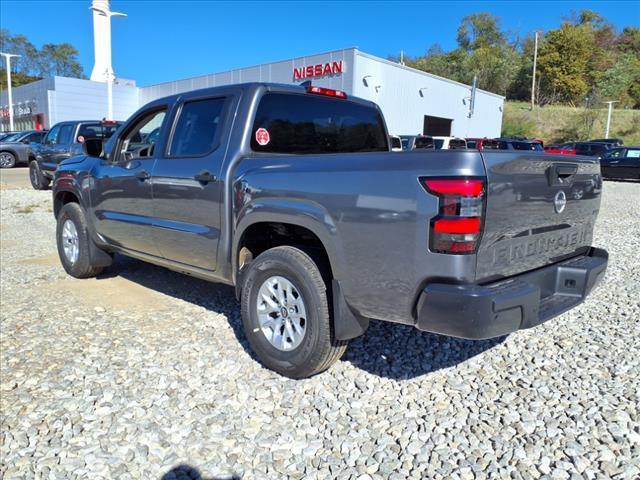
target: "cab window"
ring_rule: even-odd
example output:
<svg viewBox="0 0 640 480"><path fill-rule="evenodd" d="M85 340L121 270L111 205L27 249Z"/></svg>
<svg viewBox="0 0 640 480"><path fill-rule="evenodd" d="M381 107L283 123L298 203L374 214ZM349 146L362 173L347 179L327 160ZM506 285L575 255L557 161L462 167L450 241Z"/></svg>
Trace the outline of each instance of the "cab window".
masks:
<svg viewBox="0 0 640 480"><path fill-rule="evenodd" d="M309 94L266 93L262 98L256 114L251 137L251 147L253 151L260 152L291 154L317 154L389 151L389 141L380 112L376 108L347 100Z"/></svg>

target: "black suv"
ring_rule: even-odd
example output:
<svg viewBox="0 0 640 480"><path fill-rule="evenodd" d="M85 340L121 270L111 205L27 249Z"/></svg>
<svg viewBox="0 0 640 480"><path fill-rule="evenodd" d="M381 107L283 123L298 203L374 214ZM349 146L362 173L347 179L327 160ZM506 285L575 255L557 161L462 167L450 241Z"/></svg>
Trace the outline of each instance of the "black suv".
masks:
<svg viewBox="0 0 640 480"><path fill-rule="evenodd" d="M621 146L625 145L622 139L614 138L610 138L608 139L594 139L587 141L590 143L602 143L609 144L613 147Z"/></svg>
<svg viewBox="0 0 640 480"><path fill-rule="evenodd" d="M576 142L574 147L577 155L582 155L600 157L600 158L606 155L612 147L612 145L608 143L596 142Z"/></svg>
<svg viewBox="0 0 640 480"><path fill-rule="evenodd" d="M87 140L95 138L102 140L108 140L122 123L113 121L94 121L74 121L60 122L51 128L42 142L34 148L35 160L30 161L29 168L30 180L34 189L41 190L48 188L49 184L58 165L64 159L83 154L82 144Z"/></svg>

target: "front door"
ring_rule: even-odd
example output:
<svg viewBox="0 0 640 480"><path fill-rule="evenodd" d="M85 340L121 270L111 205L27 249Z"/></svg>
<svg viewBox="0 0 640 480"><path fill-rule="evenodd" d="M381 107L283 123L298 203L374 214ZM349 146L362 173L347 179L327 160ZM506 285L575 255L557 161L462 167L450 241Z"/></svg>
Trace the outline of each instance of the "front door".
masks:
<svg viewBox="0 0 640 480"><path fill-rule="evenodd" d="M222 195L221 168L224 157L224 149L220 139L228 138L226 134L230 123L226 118L233 102L233 97L216 97L189 99L178 106L170 144L159 157L154 167L152 178L155 223L154 238L163 257L172 261L208 270L215 270L218 241L220 234L220 210Z"/></svg>
<svg viewBox="0 0 640 480"><path fill-rule="evenodd" d="M38 158L42 166L46 168L48 167L55 169L55 163L52 158L54 154L54 149L57 145L61 127L63 125L57 124L47 134L43 142L37 149Z"/></svg>
<svg viewBox="0 0 640 480"><path fill-rule="evenodd" d="M115 140L115 146L111 155L106 159L93 171L95 185L92 191L92 213L96 231L109 243L118 247L155 256L160 255L152 235L153 215L151 176L156 158L155 143L141 143L136 141L155 128L163 125L167 110L166 106L157 106L136 116Z"/></svg>

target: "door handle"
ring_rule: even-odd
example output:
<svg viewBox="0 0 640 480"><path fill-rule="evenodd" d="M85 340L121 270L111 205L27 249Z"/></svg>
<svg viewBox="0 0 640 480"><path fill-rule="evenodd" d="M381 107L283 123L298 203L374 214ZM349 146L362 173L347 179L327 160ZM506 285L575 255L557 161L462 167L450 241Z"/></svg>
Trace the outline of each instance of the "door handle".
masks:
<svg viewBox="0 0 640 480"><path fill-rule="evenodd" d="M150 177L149 173L147 171L143 170L137 172L135 176L141 181L144 181L149 179Z"/></svg>
<svg viewBox="0 0 640 480"><path fill-rule="evenodd" d="M194 176L194 179L203 184L206 184L210 182L214 182L217 181L217 177L206 170L203 170Z"/></svg>

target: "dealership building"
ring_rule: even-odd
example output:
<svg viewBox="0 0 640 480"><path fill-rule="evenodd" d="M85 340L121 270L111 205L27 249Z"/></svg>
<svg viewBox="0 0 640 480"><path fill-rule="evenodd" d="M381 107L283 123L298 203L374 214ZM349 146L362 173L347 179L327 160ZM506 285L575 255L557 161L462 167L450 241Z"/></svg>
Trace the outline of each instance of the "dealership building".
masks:
<svg viewBox="0 0 640 480"><path fill-rule="evenodd" d="M348 94L373 101L381 107L391 134L402 135L451 135L461 137L496 137L500 135L504 97L362 52L355 47L323 53L148 86L139 87L133 81L117 79L113 85L113 120L123 120L147 102L165 96L198 89L245 82L268 82L296 84L309 80L315 85L341 90ZM84 119L101 119L107 117L107 84L103 82L62 77L52 77L14 88L12 92L15 129L48 128L60 121ZM0 130L4 131L9 129L9 109L7 91L0 93Z"/></svg>

